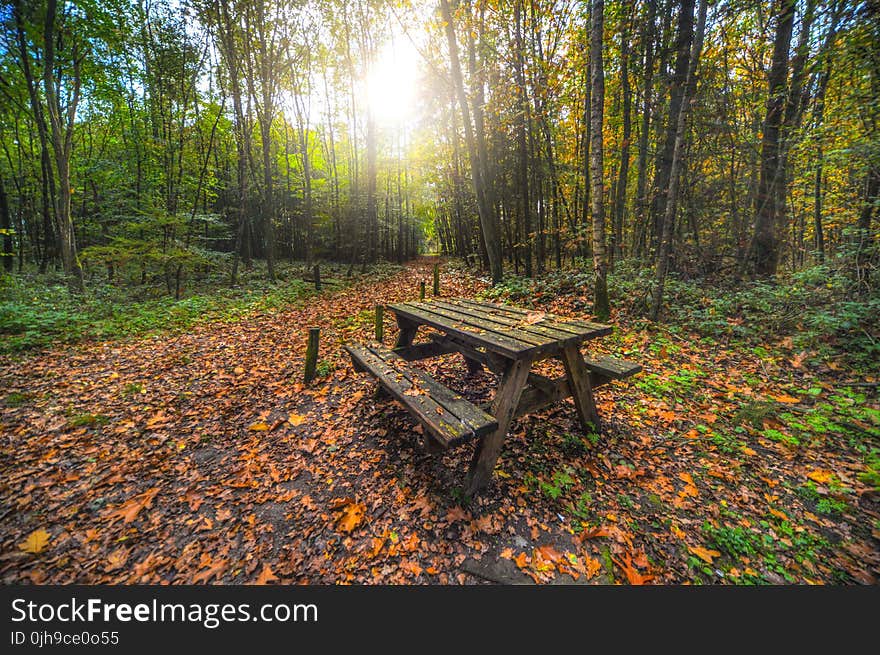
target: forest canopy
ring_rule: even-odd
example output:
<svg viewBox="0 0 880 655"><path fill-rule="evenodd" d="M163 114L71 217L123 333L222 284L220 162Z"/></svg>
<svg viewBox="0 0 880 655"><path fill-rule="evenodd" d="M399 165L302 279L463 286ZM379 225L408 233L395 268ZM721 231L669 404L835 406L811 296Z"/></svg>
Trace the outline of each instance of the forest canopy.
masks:
<svg viewBox="0 0 880 655"><path fill-rule="evenodd" d="M645 310L658 317L666 273L767 277L840 257L868 285L880 175L880 46L876 3L841 0L562 2L262 0L5 0L0 7L3 35L0 45L0 184L3 263L7 272L61 269L74 292L99 279L119 285L158 283L179 299L191 277L222 271L235 284L240 266L265 259L270 281L278 260L332 260L362 266L382 259L399 262L425 251L440 251L483 263L497 284L506 271L529 276L571 264L596 271L596 312L602 316L606 273L619 261L632 260L656 272Z"/></svg>

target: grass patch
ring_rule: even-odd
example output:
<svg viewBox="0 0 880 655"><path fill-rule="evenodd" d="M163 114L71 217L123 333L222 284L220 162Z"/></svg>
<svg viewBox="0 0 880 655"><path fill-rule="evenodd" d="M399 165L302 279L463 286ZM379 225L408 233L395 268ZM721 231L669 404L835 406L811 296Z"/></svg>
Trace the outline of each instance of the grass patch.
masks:
<svg viewBox="0 0 880 655"><path fill-rule="evenodd" d="M19 407L28 403L33 397L32 393L22 392L10 392L4 399L5 404L10 407Z"/></svg>
<svg viewBox="0 0 880 655"><path fill-rule="evenodd" d="M180 301L169 294L163 279L147 280L144 284L126 283L113 284L90 279L87 294L79 297L71 295L59 274L36 274L0 275L0 354L13 354L29 350L90 340L108 340L159 333L180 332L202 322L233 322L256 312L274 310L296 304L315 293L313 285L302 280L303 268L295 264L278 264L276 284L267 283L264 268L260 262L254 269L242 272L238 285L230 287L227 272L219 270L191 283ZM400 270L400 266L383 264L369 269L368 275L384 278ZM328 264L326 277L334 277L332 269Z"/></svg>
<svg viewBox="0 0 880 655"><path fill-rule="evenodd" d="M68 421L69 425L73 427L90 427L104 425L109 422L109 418L100 414L84 413L74 414L69 416Z"/></svg>

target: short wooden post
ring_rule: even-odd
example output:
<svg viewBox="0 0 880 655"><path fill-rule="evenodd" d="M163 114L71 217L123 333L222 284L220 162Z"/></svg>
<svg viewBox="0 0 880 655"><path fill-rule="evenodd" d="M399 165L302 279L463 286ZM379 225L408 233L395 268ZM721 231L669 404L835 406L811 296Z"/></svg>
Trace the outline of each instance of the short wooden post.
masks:
<svg viewBox="0 0 880 655"><path fill-rule="evenodd" d="M420 301L424 301L425 297L425 283L422 279L422 281L420 281Z"/></svg>
<svg viewBox="0 0 880 655"><path fill-rule="evenodd" d="M309 328L308 342L306 352L304 380L306 384L310 383L316 376L317 361L319 349L320 328Z"/></svg>
<svg viewBox="0 0 880 655"><path fill-rule="evenodd" d="M433 294L436 298L440 293L439 278L439 265L435 263L433 267Z"/></svg>
<svg viewBox="0 0 880 655"><path fill-rule="evenodd" d="M321 290L320 269L319 264L315 264L313 268L314 280L316 292Z"/></svg>
<svg viewBox="0 0 880 655"><path fill-rule="evenodd" d="M377 304L375 310L375 338L379 343L383 343L384 331L383 318L384 312L384 308L382 304Z"/></svg>

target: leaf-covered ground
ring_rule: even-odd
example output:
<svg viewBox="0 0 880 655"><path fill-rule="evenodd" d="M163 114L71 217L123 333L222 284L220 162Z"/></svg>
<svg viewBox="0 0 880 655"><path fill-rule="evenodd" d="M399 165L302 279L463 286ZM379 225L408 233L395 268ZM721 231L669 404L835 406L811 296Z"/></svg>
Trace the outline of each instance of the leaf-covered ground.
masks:
<svg viewBox="0 0 880 655"><path fill-rule="evenodd" d="M206 323L180 335L91 344L0 361L0 498L0 581L7 583L468 583L491 581L666 583L876 583L880 577L880 502L877 453L880 418L875 379L857 375L832 360L817 363L782 339L756 354L690 335L615 321L616 332L589 347L643 363L644 373L596 392L606 427L602 435L582 434L570 401L514 422L488 492L467 504L460 492L472 445L436 457L414 450L414 424L400 406L374 397L375 382L352 371L340 344L372 337L374 305L415 298L419 279L430 280L431 260L419 260L391 278L362 280L349 288L312 297L298 307L252 315L236 323ZM487 372L468 377L460 358L449 356L424 364L437 378L475 400L486 399L496 380ZM321 377L307 389L300 382L308 326L322 327ZM448 264L440 277L443 295L475 296L485 283ZM564 315L584 315L572 297L542 298L541 308ZM394 337L393 320L386 318L386 341Z"/></svg>

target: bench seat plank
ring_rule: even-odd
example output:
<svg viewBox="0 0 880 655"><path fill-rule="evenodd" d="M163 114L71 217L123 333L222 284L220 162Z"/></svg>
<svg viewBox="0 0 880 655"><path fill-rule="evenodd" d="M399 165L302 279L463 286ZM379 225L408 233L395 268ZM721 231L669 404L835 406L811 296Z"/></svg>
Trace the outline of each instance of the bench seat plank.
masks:
<svg viewBox="0 0 880 655"><path fill-rule="evenodd" d="M613 379L623 379L629 377L642 371L642 366L636 363L603 355L596 357L584 357L586 367L592 372L601 376Z"/></svg>
<svg viewBox="0 0 880 655"><path fill-rule="evenodd" d="M366 346L349 344L345 346L356 368L368 371L376 377L385 389L408 409L441 445L447 448L484 435L497 428L497 420L453 391L442 385L420 369L409 365L405 360L391 350L376 344Z"/></svg>

